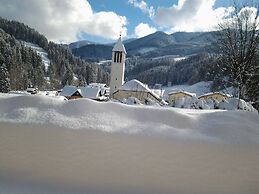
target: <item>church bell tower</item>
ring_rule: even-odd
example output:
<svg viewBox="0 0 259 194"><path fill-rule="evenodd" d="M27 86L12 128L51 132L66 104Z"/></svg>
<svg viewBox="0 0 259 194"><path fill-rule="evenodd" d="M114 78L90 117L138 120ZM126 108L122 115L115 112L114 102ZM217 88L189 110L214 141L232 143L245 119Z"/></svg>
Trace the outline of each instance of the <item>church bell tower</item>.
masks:
<svg viewBox="0 0 259 194"><path fill-rule="evenodd" d="M113 93L117 91L121 85L122 86L124 83L124 79L125 65L126 53L127 55L126 50L123 44L121 38L121 34L117 42L112 50L112 59L111 68L110 87L110 98L114 97L113 96Z"/></svg>

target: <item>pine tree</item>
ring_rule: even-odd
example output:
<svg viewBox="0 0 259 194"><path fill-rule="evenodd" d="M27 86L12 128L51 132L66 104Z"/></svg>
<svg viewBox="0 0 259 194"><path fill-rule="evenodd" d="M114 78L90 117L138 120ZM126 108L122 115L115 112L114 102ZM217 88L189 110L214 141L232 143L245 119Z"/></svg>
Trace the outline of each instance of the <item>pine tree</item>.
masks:
<svg viewBox="0 0 259 194"><path fill-rule="evenodd" d="M0 92L4 93L8 93L10 90L9 74L5 64L3 62L0 66Z"/></svg>

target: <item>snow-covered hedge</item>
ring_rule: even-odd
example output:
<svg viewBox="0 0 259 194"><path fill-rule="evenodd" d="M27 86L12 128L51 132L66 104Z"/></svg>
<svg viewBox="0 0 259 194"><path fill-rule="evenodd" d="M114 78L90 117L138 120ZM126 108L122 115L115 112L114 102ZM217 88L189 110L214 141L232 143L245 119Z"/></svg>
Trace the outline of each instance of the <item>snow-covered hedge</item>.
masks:
<svg viewBox="0 0 259 194"><path fill-rule="evenodd" d="M184 97L177 100L173 106L178 108L197 109L214 109L233 110L241 110L252 111L252 112L256 111L250 103L243 101L245 100L235 98L231 98L227 100L220 102L219 102L216 100L212 100L210 99L206 101L198 98L194 96L194 97L191 98L187 97L189 98Z"/></svg>

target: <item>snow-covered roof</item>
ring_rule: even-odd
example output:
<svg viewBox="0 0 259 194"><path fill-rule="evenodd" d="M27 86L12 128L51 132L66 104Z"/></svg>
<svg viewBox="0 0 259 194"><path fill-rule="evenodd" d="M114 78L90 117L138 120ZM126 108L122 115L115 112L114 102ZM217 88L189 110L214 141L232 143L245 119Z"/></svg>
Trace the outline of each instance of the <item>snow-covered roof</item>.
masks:
<svg viewBox="0 0 259 194"><path fill-rule="evenodd" d="M140 91L151 92L151 91L148 87L148 86L139 81L135 79L134 79L132 80L131 80L123 84L120 88L120 90L133 91Z"/></svg>
<svg viewBox="0 0 259 194"><path fill-rule="evenodd" d="M62 90L60 94L60 96L70 96L74 94L77 90L77 87L73 86L67 86L69 85L65 86Z"/></svg>
<svg viewBox="0 0 259 194"><path fill-rule="evenodd" d="M65 86L60 94L60 96L71 96L77 91L79 92L82 97L86 98L95 99L99 99L100 95L99 95L101 90L102 91L100 87L87 86L85 87L68 86L67 86Z"/></svg>
<svg viewBox="0 0 259 194"><path fill-rule="evenodd" d="M99 96L99 92L102 90L98 87L92 87L89 86L85 87L79 87L78 90L82 96L83 97L93 99L97 99Z"/></svg>
<svg viewBox="0 0 259 194"><path fill-rule="evenodd" d="M170 95L181 93L191 96L196 96L196 94L195 93L191 93L186 91L181 90L179 91L172 91L167 94Z"/></svg>
<svg viewBox="0 0 259 194"><path fill-rule="evenodd" d="M207 93L200 96L198 97L200 98L213 95L217 94L228 97L231 97L231 95L220 92L209 92L211 93Z"/></svg>
<svg viewBox="0 0 259 194"><path fill-rule="evenodd" d="M123 84L119 89L119 90L130 91L147 92L151 93L155 98L160 99L159 95L158 95L152 91L152 90L148 88L149 87L138 80L134 79L132 80L131 80Z"/></svg>
<svg viewBox="0 0 259 194"><path fill-rule="evenodd" d="M123 43L121 39L121 35L120 37L115 45L112 50L113 51L117 51L124 52L126 55L127 53Z"/></svg>
<svg viewBox="0 0 259 194"><path fill-rule="evenodd" d="M106 87L108 86L104 83L90 83L89 86L98 87L102 87L100 88Z"/></svg>
<svg viewBox="0 0 259 194"><path fill-rule="evenodd" d="M163 97L162 96L164 95L165 90L159 89L151 89L151 91L159 96Z"/></svg>

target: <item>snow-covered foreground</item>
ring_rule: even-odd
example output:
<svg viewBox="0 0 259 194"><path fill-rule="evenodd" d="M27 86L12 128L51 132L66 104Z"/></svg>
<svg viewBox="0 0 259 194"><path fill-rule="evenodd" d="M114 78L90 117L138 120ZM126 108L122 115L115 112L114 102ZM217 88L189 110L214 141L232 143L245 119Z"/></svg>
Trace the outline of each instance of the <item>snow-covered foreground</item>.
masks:
<svg viewBox="0 0 259 194"><path fill-rule="evenodd" d="M108 194L127 193L164 193L191 194L195 193L204 194L259 194L259 120L258 114L244 111L221 111L209 110L205 111L141 106L130 106L117 103L100 103L85 99L65 101L51 97L37 96L0 96L0 193L103 193Z"/></svg>

